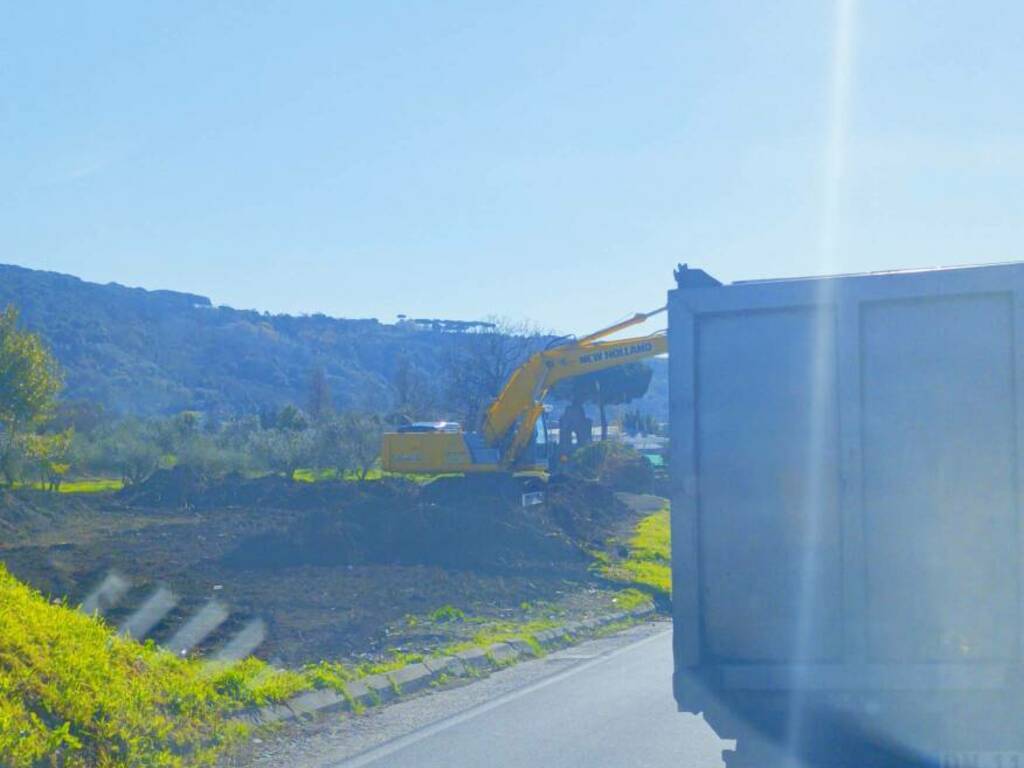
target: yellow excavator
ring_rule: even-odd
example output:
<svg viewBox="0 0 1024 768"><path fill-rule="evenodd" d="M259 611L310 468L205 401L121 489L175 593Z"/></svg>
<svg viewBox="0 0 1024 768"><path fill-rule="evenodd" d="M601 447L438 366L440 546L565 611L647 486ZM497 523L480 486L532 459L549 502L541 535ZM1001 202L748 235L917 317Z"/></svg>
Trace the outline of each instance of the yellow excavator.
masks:
<svg viewBox="0 0 1024 768"><path fill-rule="evenodd" d="M533 354L511 374L499 395L487 408L480 432L465 431L455 422L420 422L404 426L383 435L381 455L382 468L389 472L418 474L512 472L547 468L547 436L543 418L543 399L553 386L562 380L667 353L667 338L664 330L647 336L603 341L610 335L644 322L667 309L662 307L651 312L641 313L578 339L563 340L548 348Z"/></svg>

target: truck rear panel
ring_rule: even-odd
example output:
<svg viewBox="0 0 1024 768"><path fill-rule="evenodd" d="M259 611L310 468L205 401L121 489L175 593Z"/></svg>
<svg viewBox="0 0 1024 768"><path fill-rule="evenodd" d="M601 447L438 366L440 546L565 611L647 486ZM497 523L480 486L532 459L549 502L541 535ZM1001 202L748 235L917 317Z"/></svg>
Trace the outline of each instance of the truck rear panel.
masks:
<svg viewBox="0 0 1024 768"><path fill-rule="evenodd" d="M709 696L739 702L757 693L818 693L854 707L912 693L994 691L1016 694L1024 660L1022 577L1024 527L1020 523L1022 330L1021 295L1024 265L997 266L685 288L669 293L676 695L682 709L706 710Z"/></svg>

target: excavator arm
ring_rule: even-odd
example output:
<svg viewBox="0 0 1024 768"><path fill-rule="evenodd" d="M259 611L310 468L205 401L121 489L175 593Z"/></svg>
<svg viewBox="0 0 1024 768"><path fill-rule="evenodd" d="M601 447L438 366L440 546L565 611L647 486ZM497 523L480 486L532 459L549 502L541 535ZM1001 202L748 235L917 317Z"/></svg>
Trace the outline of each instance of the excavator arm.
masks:
<svg viewBox="0 0 1024 768"><path fill-rule="evenodd" d="M663 307L652 312L639 314L590 334L535 353L512 373L499 395L487 409L480 433L463 432L459 426L444 422L415 424L383 436L381 454L382 465L387 471L435 473L440 472L492 472L513 469L520 465L524 453L532 441L537 422L543 411L543 398L558 381L666 353L667 339L664 333L616 340L605 340L608 336L638 324L663 311Z"/></svg>
<svg viewBox="0 0 1024 768"><path fill-rule="evenodd" d="M503 464L512 465L531 442L536 424L543 410L542 399L558 381L667 353L667 338L663 332L646 336L609 341L600 341L605 337L643 322L665 309L660 308L648 313L639 313L626 320L569 343L535 353L511 375L502 391L486 411L482 432L488 444L502 447Z"/></svg>

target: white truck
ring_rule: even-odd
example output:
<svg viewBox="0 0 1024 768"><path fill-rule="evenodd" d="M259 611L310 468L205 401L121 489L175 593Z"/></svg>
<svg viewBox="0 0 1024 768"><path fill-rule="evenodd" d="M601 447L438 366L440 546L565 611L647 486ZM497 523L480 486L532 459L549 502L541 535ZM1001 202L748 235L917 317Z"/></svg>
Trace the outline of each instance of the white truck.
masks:
<svg viewBox="0 0 1024 768"><path fill-rule="evenodd" d="M916 765L1024 767L1024 431L1024 263L962 268L721 284L702 271L681 267L669 303L675 696L681 711L702 712L721 737L738 739L737 751L723 755L730 767L789 764L795 754L803 765Z"/></svg>

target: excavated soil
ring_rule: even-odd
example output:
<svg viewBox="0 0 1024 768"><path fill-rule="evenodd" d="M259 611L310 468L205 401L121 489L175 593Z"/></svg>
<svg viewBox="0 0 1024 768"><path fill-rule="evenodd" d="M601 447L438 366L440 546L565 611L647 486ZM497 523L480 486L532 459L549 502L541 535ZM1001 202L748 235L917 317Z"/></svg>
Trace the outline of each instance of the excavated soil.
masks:
<svg viewBox="0 0 1024 768"><path fill-rule="evenodd" d="M509 478L441 478L426 486L390 481L369 484L353 498L307 512L283 532L268 532L244 539L223 561L235 567L270 568L301 565L424 565L485 573L550 572L579 575L588 558L581 547L602 534L601 524L622 516L623 511L611 492L601 486L564 481L551 485L549 504L522 506L522 493L542 486Z"/></svg>
<svg viewBox="0 0 1024 768"><path fill-rule="evenodd" d="M215 647L252 618L262 618L269 630L259 655L289 663L347 657L388 649L397 639L389 635L410 616L422 616L449 604L474 617L515 618L522 605L545 605L581 617L608 607L613 592L590 572L586 550L627 528L635 517L606 486L560 477L548 483L510 478L442 478L423 486L395 479L360 483L295 483L272 477L252 480L234 477L210 484L178 471L158 472L149 482L116 494L72 497L41 493L0 495L0 558L15 575L49 594L79 603L108 573L116 572L132 585L123 599L106 614L117 625L161 585L177 594L180 604L150 633L153 640L166 640L194 612L212 598L229 607L231 617L204 644L205 650ZM522 493L544 489L546 503L522 507ZM435 642L442 642L448 630L440 626Z"/></svg>

